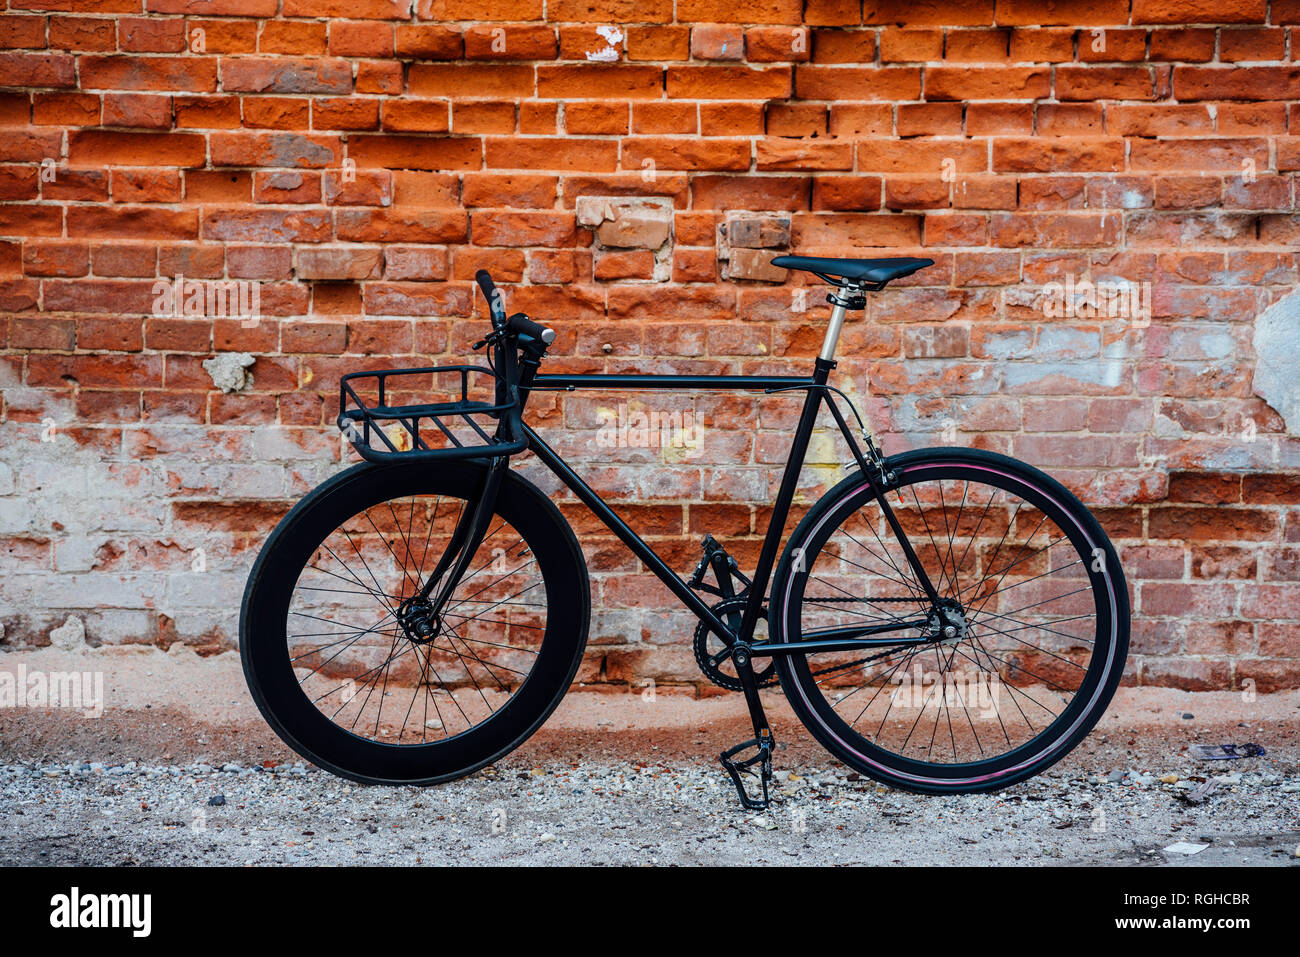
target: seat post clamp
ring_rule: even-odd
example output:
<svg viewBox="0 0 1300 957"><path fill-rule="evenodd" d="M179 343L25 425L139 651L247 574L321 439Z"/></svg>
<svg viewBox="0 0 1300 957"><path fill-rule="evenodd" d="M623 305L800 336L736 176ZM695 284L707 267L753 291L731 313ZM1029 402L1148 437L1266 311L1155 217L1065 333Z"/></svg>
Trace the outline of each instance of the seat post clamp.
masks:
<svg viewBox="0 0 1300 957"><path fill-rule="evenodd" d="M827 301L831 304L854 310L863 310L866 306L866 297L855 287L845 287L852 289L851 293L842 294L833 292L827 295Z"/></svg>

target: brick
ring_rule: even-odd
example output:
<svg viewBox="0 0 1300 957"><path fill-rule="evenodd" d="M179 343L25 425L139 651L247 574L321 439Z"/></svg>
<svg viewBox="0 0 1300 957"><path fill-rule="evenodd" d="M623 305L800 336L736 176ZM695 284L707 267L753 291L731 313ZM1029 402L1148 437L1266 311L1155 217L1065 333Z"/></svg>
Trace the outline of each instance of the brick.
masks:
<svg viewBox="0 0 1300 957"><path fill-rule="evenodd" d="M254 174L254 201L258 203L275 204L318 204L321 200L321 179L319 174L286 170L272 171L259 171Z"/></svg>
<svg viewBox="0 0 1300 957"><path fill-rule="evenodd" d="M311 126L317 130L375 130L379 124L379 105L378 101L353 98L324 98L315 100L311 103Z"/></svg>
<svg viewBox="0 0 1300 957"><path fill-rule="evenodd" d="M415 63L409 67L409 91L413 96L434 97L528 97L534 93L533 67L518 65L497 65L424 63Z"/></svg>
<svg viewBox="0 0 1300 957"><path fill-rule="evenodd" d="M184 196L187 201L194 202L223 203L234 204L251 201L251 177L247 172L233 171L191 170L184 173Z"/></svg>
<svg viewBox="0 0 1300 957"><path fill-rule="evenodd" d="M695 103L661 102L637 102L632 105L631 132L642 134L662 133L677 134L695 134L699 131L698 109ZM1294 155L1300 155L1300 150L1296 150Z"/></svg>
<svg viewBox="0 0 1300 957"><path fill-rule="evenodd" d="M782 140L765 139L755 142L756 168L760 170L844 170L853 168L853 148L851 143L819 143L806 140Z"/></svg>
<svg viewBox="0 0 1300 957"><path fill-rule="evenodd" d="M463 31L457 27L434 24L400 24L395 29L395 52L399 57L429 60L453 60L461 58L464 48Z"/></svg>
<svg viewBox="0 0 1300 957"><path fill-rule="evenodd" d="M403 64L386 62L364 61L356 64L355 93L360 94L382 94L397 95L403 91Z"/></svg>
<svg viewBox="0 0 1300 957"><path fill-rule="evenodd" d="M625 168L637 169L644 168L647 160L658 170L744 170L750 167L750 143L746 140L730 140L716 139L702 140L659 138L652 139L629 137L622 143L622 163Z"/></svg>
<svg viewBox="0 0 1300 957"><path fill-rule="evenodd" d="M315 60L287 58L268 59L252 58L223 59L221 75L223 90L230 92L281 93L288 94L326 94L343 95L352 91L352 73L348 63L341 60Z"/></svg>
<svg viewBox="0 0 1300 957"><path fill-rule="evenodd" d="M321 22L270 20L262 23L258 43L258 51L264 54L319 55L326 53L328 40L328 24Z"/></svg>
<svg viewBox="0 0 1300 957"><path fill-rule="evenodd" d="M316 246L299 248L296 252L294 270L297 277L304 280L357 280L377 278L380 274L383 260L383 252L380 247L344 246L336 247Z"/></svg>
<svg viewBox="0 0 1300 957"><path fill-rule="evenodd" d="M921 91L921 71L915 67L867 68L839 66L799 65L795 67L795 95L801 99L838 100L902 100L919 98Z"/></svg>
<svg viewBox="0 0 1300 957"><path fill-rule="evenodd" d="M574 216L568 213L531 211L527 212L477 211L471 215L471 239L477 245L500 246L531 246L538 245L550 247L571 245L576 241L577 235Z"/></svg>
<svg viewBox="0 0 1300 957"><path fill-rule="evenodd" d="M175 53L187 50L187 40L184 20L179 18L122 18L117 21L118 47L123 52Z"/></svg>
<svg viewBox="0 0 1300 957"><path fill-rule="evenodd" d="M0 23L0 254L5 367L26 388L6 393L5 415L25 428L61 403L84 423L74 439L104 457L143 453L184 478L141 499L145 512L183 517L186 534L235 533L242 549L259 536L245 507L177 504L177 494L217 494L216 485L173 457L249 458L255 425L278 423L304 451L329 442L333 381L360 366L456 361L482 332L473 273L487 267L510 289L510 305L561 322L557 369L795 373L818 351L826 306L813 294L810 317L790 311L807 280L769 265L777 249L841 256L930 254L938 264L871 302L872 320L846 326L838 375L871 379L870 424L887 437L928 430L946 414L960 419L965 444L1014 453L1047 468L1085 499L1121 546L1137 612L1129 681L1185 687L1300 687L1288 615L1300 616L1300 491L1284 423L1250 391L1250 320L1300 280L1293 174L1300 171L1296 69L1286 57L1300 18L1295 0L1233 7L1102 0L984 0L953 6L843 0L767 0L743 9L714 0L397 0L85 0L22 0ZM605 462L595 474L653 530L676 565L691 562L685 531L733 528L738 556L751 566L792 414L747 395L699 398L712 429L706 447L667 471L634 459ZM698 681L654 582L607 535L592 546L593 593L608 606L600 639L666 642L662 656L631 649L587 667L594 682L643 674ZM257 324L151 316L153 281L175 275L260 280L264 318ZM1153 321L1043 320L1041 285L1067 277L1151 280ZM595 401L545 394L533 412L580 465ZM216 348L259 354L255 393L215 399L200 361ZM587 222L600 204L649 214ZM279 495L278 458L257 481ZM584 529L599 527L572 503L564 507ZM1263 441L1240 440L1247 419ZM185 46L202 29L205 51Z"/></svg>
<svg viewBox="0 0 1300 957"><path fill-rule="evenodd" d="M1075 31L1068 29L1036 28L1016 28L1010 32L1008 55L1012 62L1068 62L1074 58L1074 43Z"/></svg>
<svg viewBox="0 0 1300 957"><path fill-rule="evenodd" d="M777 67L758 69L741 66L712 66L684 67L670 66L666 72L666 89L669 97L684 99L723 99L752 97L771 98L788 97L791 92L791 77L789 68Z"/></svg>
<svg viewBox="0 0 1300 957"><path fill-rule="evenodd" d="M922 62L943 59L944 35L941 29L899 29L887 28L881 31L880 40L880 56L882 62Z"/></svg>
<svg viewBox="0 0 1300 957"><path fill-rule="evenodd" d="M101 121L102 125L110 126L164 129L170 128L173 123L171 97L145 94L107 94L103 97Z"/></svg>
<svg viewBox="0 0 1300 957"><path fill-rule="evenodd" d="M383 105L383 128L388 131L401 132L451 132L450 103L443 99L417 100L413 99L385 101Z"/></svg>
<svg viewBox="0 0 1300 957"><path fill-rule="evenodd" d="M673 61L690 59L690 28L686 26L629 26L626 31L626 52L628 61Z"/></svg>
<svg viewBox="0 0 1300 957"><path fill-rule="evenodd" d="M704 136L739 136L760 135L765 129L764 109L762 103L750 102L705 102L699 104L699 133Z"/></svg>
<svg viewBox="0 0 1300 957"><path fill-rule="evenodd" d="M557 37L553 28L539 25L521 25L517 26L471 26L464 32L464 56L471 60L537 60L554 59L558 51Z"/></svg>
<svg viewBox="0 0 1300 957"><path fill-rule="evenodd" d="M925 95L927 99L975 100L986 99L1036 99L1046 97L1050 88L1050 75L1046 69L1032 67L1022 68L976 67L933 67L927 69L925 79Z"/></svg>
<svg viewBox="0 0 1300 957"><path fill-rule="evenodd" d="M434 138L407 136L354 136L348 142L348 155L360 167L380 167L392 169L432 170L437 169L476 169L481 167L483 146L477 138L469 137Z"/></svg>
<svg viewBox="0 0 1300 957"><path fill-rule="evenodd" d="M1199 67L1178 65L1173 68L1172 84L1173 94L1178 100L1294 100L1300 93L1300 67L1263 66L1241 67Z"/></svg>
<svg viewBox="0 0 1300 957"><path fill-rule="evenodd" d="M79 58L81 89L131 90L193 92L214 92L217 88L217 62L215 58L194 56L176 57L83 56Z"/></svg>
<svg viewBox="0 0 1300 957"><path fill-rule="evenodd" d="M1156 0L1133 0L1132 23L1258 22L1264 19L1267 5L1263 0L1248 0L1233 5L1231 9L1226 9L1208 0L1184 0L1178 3L1161 3Z"/></svg>
<svg viewBox="0 0 1300 957"><path fill-rule="evenodd" d="M258 24L250 21L208 20L190 20L187 24L187 38L189 49L195 52L201 45L203 52L217 54L238 53L249 54L258 52ZM300 53L304 51L300 49L292 52Z"/></svg>
<svg viewBox="0 0 1300 957"><path fill-rule="evenodd" d="M182 173L173 169L124 169L111 171L111 194L114 202L123 203L176 203L181 201L183 194Z"/></svg>
<svg viewBox="0 0 1300 957"><path fill-rule="evenodd" d="M404 242L441 243L466 241L468 234L468 217L463 211L434 209L401 211L358 209L340 209L336 215L337 238L344 241L369 243Z"/></svg>
<svg viewBox="0 0 1300 957"><path fill-rule="evenodd" d="M11 14L0 22L0 49L44 49L46 45L46 18L39 16L20 16ZM57 35L52 45L57 49L69 50L74 48L63 43L62 38ZM57 21L65 22L70 18L53 18Z"/></svg>
<svg viewBox="0 0 1300 957"><path fill-rule="evenodd" d="M169 164L186 167L203 166L206 161L206 146L202 135L181 133L164 134L123 132L77 131L69 134L68 152L70 162L79 164L90 163L104 163L133 166L142 165L153 166Z"/></svg>
<svg viewBox="0 0 1300 957"><path fill-rule="evenodd" d="M267 133L232 132L228 133L212 133L209 138L212 164L216 166L263 166L297 168L318 168L337 164L341 157L342 147L336 137L283 132Z"/></svg>
<svg viewBox="0 0 1300 957"><path fill-rule="evenodd" d="M229 129L238 128L241 124L241 105L239 99L233 96L178 96L172 98L173 120L177 128L214 129Z"/></svg>
<svg viewBox="0 0 1300 957"><path fill-rule="evenodd" d="M113 20L84 17L53 16L49 21L49 45L52 49L85 52L114 51L117 47L117 33ZM45 47L43 29L42 41L34 46ZM40 22L40 18L31 17L21 19Z"/></svg>
<svg viewBox="0 0 1300 957"><path fill-rule="evenodd" d="M1118 171L1124 166L1124 141L1117 139L1089 138L1060 138L1046 142L1024 139L1000 139L993 143L992 168L997 171L1034 172L1090 171L1095 172Z"/></svg>
<svg viewBox="0 0 1300 957"><path fill-rule="evenodd" d="M1057 67L1056 72L1056 92L1059 99L1090 101L1101 99L1151 100L1166 94L1159 70L1146 67L1090 67Z"/></svg>
<svg viewBox="0 0 1300 957"><path fill-rule="evenodd" d="M537 67L536 92L538 97L564 99L591 98L659 98L663 92L663 71L655 66L592 63L567 65L541 65Z"/></svg>
<svg viewBox="0 0 1300 957"><path fill-rule="evenodd" d="M7 85L14 86L56 88L69 88L75 86L74 61L71 56L40 53L0 52L0 75L4 76Z"/></svg>
<svg viewBox="0 0 1300 957"><path fill-rule="evenodd" d="M565 129L567 133L601 135L610 135L627 134L629 127L629 109L626 103L597 103L574 102L565 106Z"/></svg>
<svg viewBox="0 0 1300 957"><path fill-rule="evenodd" d="M806 28L772 27L755 27L745 30L745 59L752 63L775 62L804 62L812 59L813 37ZM858 60L869 58L874 48L874 34L862 32L850 35L863 42L856 44ZM836 46L833 42L827 41L830 47Z"/></svg>
<svg viewBox="0 0 1300 957"><path fill-rule="evenodd" d="M410 0L283 0L282 15L286 17L304 16L309 17L353 17L361 19L385 19L402 20L406 19L411 5Z"/></svg>
<svg viewBox="0 0 1300 957"><path fill-rule="evenodd" d="M489 138L485 144L485 160L487 168L512 169L533 169L575 171L607 171L615 169L618 163L618 143L606 140L574 138L558 139L541 138L509 139Z"/></svg>
<svg viewBox="0 0 1300 957"><path fill-rule="evenodd" d="M334 21L329 24L328 37L328 51L332 56L347 57L377 57L390 56L394 53L395 38L393 25L389 23L361 21Z"/></svg>
<svg viewBox="0 0 1300 957"><path fill-rule="evenodd" d="M696 24L691 29L691 55L697 60L727 60L738 61L745 58L744 29L738 25L728 24Z"/></svg>

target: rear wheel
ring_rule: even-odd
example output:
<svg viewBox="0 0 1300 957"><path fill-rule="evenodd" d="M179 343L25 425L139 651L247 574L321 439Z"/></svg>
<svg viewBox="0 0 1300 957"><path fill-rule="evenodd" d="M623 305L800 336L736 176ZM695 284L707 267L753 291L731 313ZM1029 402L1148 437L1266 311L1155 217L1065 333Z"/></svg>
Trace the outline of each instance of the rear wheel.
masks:
<svg viewBox="0 0 1300 957"><path fill-rule="evenodd" d="M481 490L487 470L480 464L453 461L435 468L361 465L333 477L302 500L271 534L255 564L246 588L241 617L241 656L251 693L270 725L296 751L327 770L363 782L429 784L467 774L514 749L546 719L568 688L585 644L589 614L589 593L585 565L571 529L541 490L508 472L483 540L437 619L411 617L409 603L439 566L459 519Z"/></svg>
<svg viewBox="0 0 1300 957"><path fill-rule="evenodd" d="M950 621L958 622L953 638L902 646L777 657L782 686L800 719L827 748L854 768L894 786L915 791L944 793L994 790L1036 774L1068 753L1098 721L1121 678L1128 646L1129 610L1125 580L1114 549L1093 516L1068 490L1041 472L1008 457L976 450L923 449L888 460L899 481L887 494L892 508L952 619L934 620L931 607L865 476L853 475L825 494L795 530L778 569L772 594L771 630L774 641L813 641L823 629L920 621L897 636L939 638Z"/></svg>

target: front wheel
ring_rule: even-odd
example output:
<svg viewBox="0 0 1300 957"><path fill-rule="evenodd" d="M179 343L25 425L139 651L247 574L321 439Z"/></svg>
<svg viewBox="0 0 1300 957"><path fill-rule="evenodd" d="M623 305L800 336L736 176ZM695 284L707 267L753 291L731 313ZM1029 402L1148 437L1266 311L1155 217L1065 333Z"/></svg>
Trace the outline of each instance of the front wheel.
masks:
<svg viewBox="0 0 1300 957"><path fill-rule="evenodd" d="M901 789L930 793L987 792L1018 782L1045 769L1070 751L1098 721L1121 679L1129 640L1129 606L1125 580L1114 549L1094 517L1067 489L1037 469L1002 455L976 450L937 448L904 453L886 461L897 481L885 494L918 559L947 612L937 616L867 480L860 472L842 481L819 501L794 531L775 576L769 617L773 642L813 641L840 629L909 622L889 637L926 639L920 643L777 657L782 687L801 720L824 746L855 769Z"/></svg>
<svg viewBox="0 0 1300 957"><path fill-rule="evenodd" d="M412 614L413 601L430 579L452 574L456 564L445 559L459 521L484 487L486 468L480 463L453 462L430 468L407 465L360 465L338 474L308 495L278 525L258 555L246 587L241 616L241 657L251 694L271 727L300 754L327 770L366 783L430 784L468 774L514 749L547 718L568 688L585 645L590 609L587 570L573 533L547 495L512 472L507 472L483 539L438 614Z"/></svg>

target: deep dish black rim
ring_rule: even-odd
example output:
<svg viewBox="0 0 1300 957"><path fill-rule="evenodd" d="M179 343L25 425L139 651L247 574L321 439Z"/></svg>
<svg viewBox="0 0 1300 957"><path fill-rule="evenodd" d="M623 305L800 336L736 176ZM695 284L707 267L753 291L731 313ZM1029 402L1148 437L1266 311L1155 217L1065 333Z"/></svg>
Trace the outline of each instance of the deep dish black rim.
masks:
<svg viewBox="0 0 1300 957"><path fill-rule="evenodd" d="M545 630L545 587L535 558L515 528L496 515L481 545L448 602L435 634L416 636L397 622L400 603L425 585L447 536L433 536L441 518L444 532L462 516L467 503L436 494L388 501L359 511L323 542L299 576L288 611L286 638L301 692L328 718L358 737L400 745L428 744L471 730L501 709L528 678ZM496 625L504 634L485 637L482 625ZM339 610L330 603L342 595L347 604ZM349 657L362 659L356 668L345 668ZM369 665L375 649L380 660Z"/></svg>
<svg viewBox="0 0 1300 957"><path fill-rule="evenodd" d="M916 518L925 516L915 482L938 482L944 493L932 497L950 521L915 522L913 543L943 596L984 595L984 602L971 601L971 640L947 646L933 644L883 652L869 665L875 678L838 697L828 689L843 681L834 656L792 657L788 664L819 737L858 758L870 771L905 776L914 785L937 780L981 786L1059 757L1093 723L1107 701L1124 660L1118 638L1114 579L1120 575L1114 553L1082 506L1021 474L1000 477L1001 490L984 483L984 497L971 500L972 471L989 479L987 462L916 462L904 469L904 489L890 493L894 507L905 519L910 505ZM1102 566L1115 574L1087 574L1078 583L1092 600L1088 615L1060 615L1072 643L1082 639L1092 648L1085 664L1039 655L1061 670L1077 672L1069 689L1058 679L990 647L992 638L1012 646L1025 645L1029 626L1010 623L1022 609L987 611L991 598L1050 579L1054 573L1080 574L1082 561L1092 562L1099 547ZM855 546L876 554L875 577L892 579L893 590L903 601L853 605L837 582L818 582L818 562L828 541L849 516L876 503L867 491L850 489L830 508L819 533L805 542L810 565L807 575L791 575L791 599L783 610L787 640L800 640L800 609L813 602L857 609L858 620L911 618L924 603L905 600L920 591L888 535L873 536ZM1035 532L1021 536L1011 559L996 558L978 576L963 577L962 527L979 528L978 511L998 492L1012 491L1042 519ZM982 721L970 720L969 695L947 687L946 675L954 662L986 675L999 669L1024 684L1031 680L1070 693L1068 702L1053 712L1040 695L1013 682L997 681L1008 701L998 712L996 729L1003 732L998 750L992 736L979 737ZM912 726L902 732L903 747L891 748L861 720L868 713L899 725L906 712L893 713L890 698L906 684L897 677L915 664L928 664L937 678L932 696L911 701ZM1022 567L1037 548L1073 551L1072 558L1049 564L1047 575ZM1017 740L1004 721L1013 712L1033 731ZM1072 587L1061 587L1056 597L1067 601L1081 597ZM906 752L916 741L924 745L923 753L909 756ZM1036 604L1037 618L1054 603ZM1086 634L1080 633L1079 622L1091 624ZM1019 516L1012 516L1005 526L1009 532ZM1006 543L992 545L992 557ZM1051 718L1033 719L1036 710ZM966 512L974 503L976 518ZM875 695L865 707L860 700Z"/></svg>
<svg viewBox="0 0 1300 957"><path fill-rule="evenodd" d="M525 740L555 708L576 672L585 641L589 596L578 543L548 498L528 483L513 478L498 500L493 527L503 518L522 535L537 563L547 596L544 629L534 663L524 679L516 675L509 698L473 727L427 729L424 742L407 735L404 743L362 736L335 722L303 692L286 637L304 632L290 629L290 605L303 568L342 521L370 507L414 494L466 500L482 484L482 470L474 465L452 463L438 469L436 484L417 470L399 466L361 466L337 476L292 511L271 536L258 559L246 590L241 628L241 651L251 692L268 722L290 746L317 764L343 776L371 783L432 783L457 777L490 763ZM382 600L351 584L380 610L366 621L352 620L361 633L388 612ZM470 680L461 683L465 693L477 695ZM505 685L505 671L494 669Z"/></svg>

